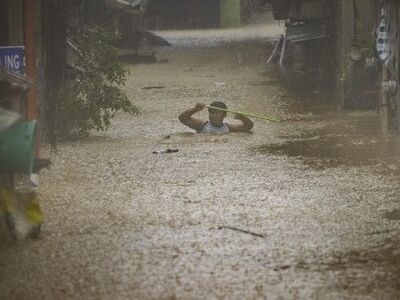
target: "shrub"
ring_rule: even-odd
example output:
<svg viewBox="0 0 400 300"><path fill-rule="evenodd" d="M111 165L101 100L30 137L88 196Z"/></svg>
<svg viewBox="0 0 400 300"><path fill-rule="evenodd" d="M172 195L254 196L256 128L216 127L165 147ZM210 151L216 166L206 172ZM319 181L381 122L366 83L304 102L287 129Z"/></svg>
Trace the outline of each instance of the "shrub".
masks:
<svg viewBox="0 0 400 300"><path fill-rule="evenodd" d="M59 138L87 137L92 129L100 131L107 130L116 112L121 111L133 114L138 114L138 108L130 102L121 87L125 86L127 71L118 59L118 52L115 46L118 36L99 27L93 27L82 31L78 31L71 34L68 43L72 56L69 61L66 84L56 95L56 133Z"/></svg>

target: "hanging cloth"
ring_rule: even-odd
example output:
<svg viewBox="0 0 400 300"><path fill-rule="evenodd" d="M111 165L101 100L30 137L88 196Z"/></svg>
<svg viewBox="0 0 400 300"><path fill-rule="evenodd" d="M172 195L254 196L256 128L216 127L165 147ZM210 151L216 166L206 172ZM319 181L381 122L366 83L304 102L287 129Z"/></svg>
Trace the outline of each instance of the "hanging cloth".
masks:
<svg viewBox="0 0 400 300"><path fill-rule="evenodd" d="M377 54L378 54L380 60L386 63L388 63L389 58L390 54L389 35L389 19L390 19L387 11L386 10L385 5L381 10L381 20L378 28L376 32L377 36L376 45Z"/></svg>

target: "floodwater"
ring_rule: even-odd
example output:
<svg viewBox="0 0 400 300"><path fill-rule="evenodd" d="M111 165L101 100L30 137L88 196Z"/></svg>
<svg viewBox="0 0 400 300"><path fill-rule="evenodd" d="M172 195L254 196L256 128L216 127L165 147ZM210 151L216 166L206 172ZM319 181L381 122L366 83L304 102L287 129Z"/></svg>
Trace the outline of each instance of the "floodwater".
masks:
<svg viewBox="0 0 400 300"><path fill-rule="evenodd" d="M176 36L174 47L161 50L158 57L162 63L128 65L131 72L125 91L142 112L137 118L120 113L108 132L94 134L89 140L59 144L57 153L51 153L53 168L43 172L41 189L42 205L46 220L41 238L5 247L0 251L0 299L396 299L400 298L399 201L399 143L396 137L382 134L379 116L375 111L337 112L329 97L315 88L298 91L283 81L278 68L264 64L273 46L268 41L274 36L266 30L264 36L245 43L241 37L237 43L231 31L228 43L207 44L207 36L216 32L167 32L166 37ZM177 121L179 113L200 101L208 103L216 99L223 100L232 108L276 117L285 121L278 123L255 120L254 132L214 136L197 135ZM152 154L164 149L178 149L173 153ZM198 115L206 118L206 111Z"/></svg>

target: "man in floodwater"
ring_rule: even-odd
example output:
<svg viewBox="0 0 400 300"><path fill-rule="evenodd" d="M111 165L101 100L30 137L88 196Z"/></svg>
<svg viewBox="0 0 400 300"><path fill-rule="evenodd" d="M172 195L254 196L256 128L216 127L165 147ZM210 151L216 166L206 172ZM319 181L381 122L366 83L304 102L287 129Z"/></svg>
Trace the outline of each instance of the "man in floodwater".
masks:
<svg viewBox="0 0 400 300"><path fill-rule="evenodd" d="M197 103L194 107L186 110L179 115L179 120L185 125L193 129L198 133L203 134L225 134L231 132L246 132L252 129L254 123L248 118L240 114L236 114L234 118L241 122L227 123L223 121L226 116L226 112L210 108L208 108L209 114L209 120L204 120L199 118L193 117L194 114L204 109L205 104L201 103ZM228 109L224 102L216 101L212 103L211 102L210 106L224 109Z"/></svg>

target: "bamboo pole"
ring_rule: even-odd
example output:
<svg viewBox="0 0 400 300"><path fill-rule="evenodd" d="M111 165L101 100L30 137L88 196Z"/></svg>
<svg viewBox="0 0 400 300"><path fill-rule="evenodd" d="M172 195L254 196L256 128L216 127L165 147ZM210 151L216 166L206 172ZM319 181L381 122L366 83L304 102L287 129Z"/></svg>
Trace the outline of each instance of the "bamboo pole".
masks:
<svg viewBox="0 0 400 300"><path fill-rule="evenodd" d="M282 120L267 116L263 116L252 113L243 112L230 110L212 106L208 105L206 105L206 107L212 109L221 111L226 112L238 114L255 118L269 121L278 123L282 121Z"/></svg>

